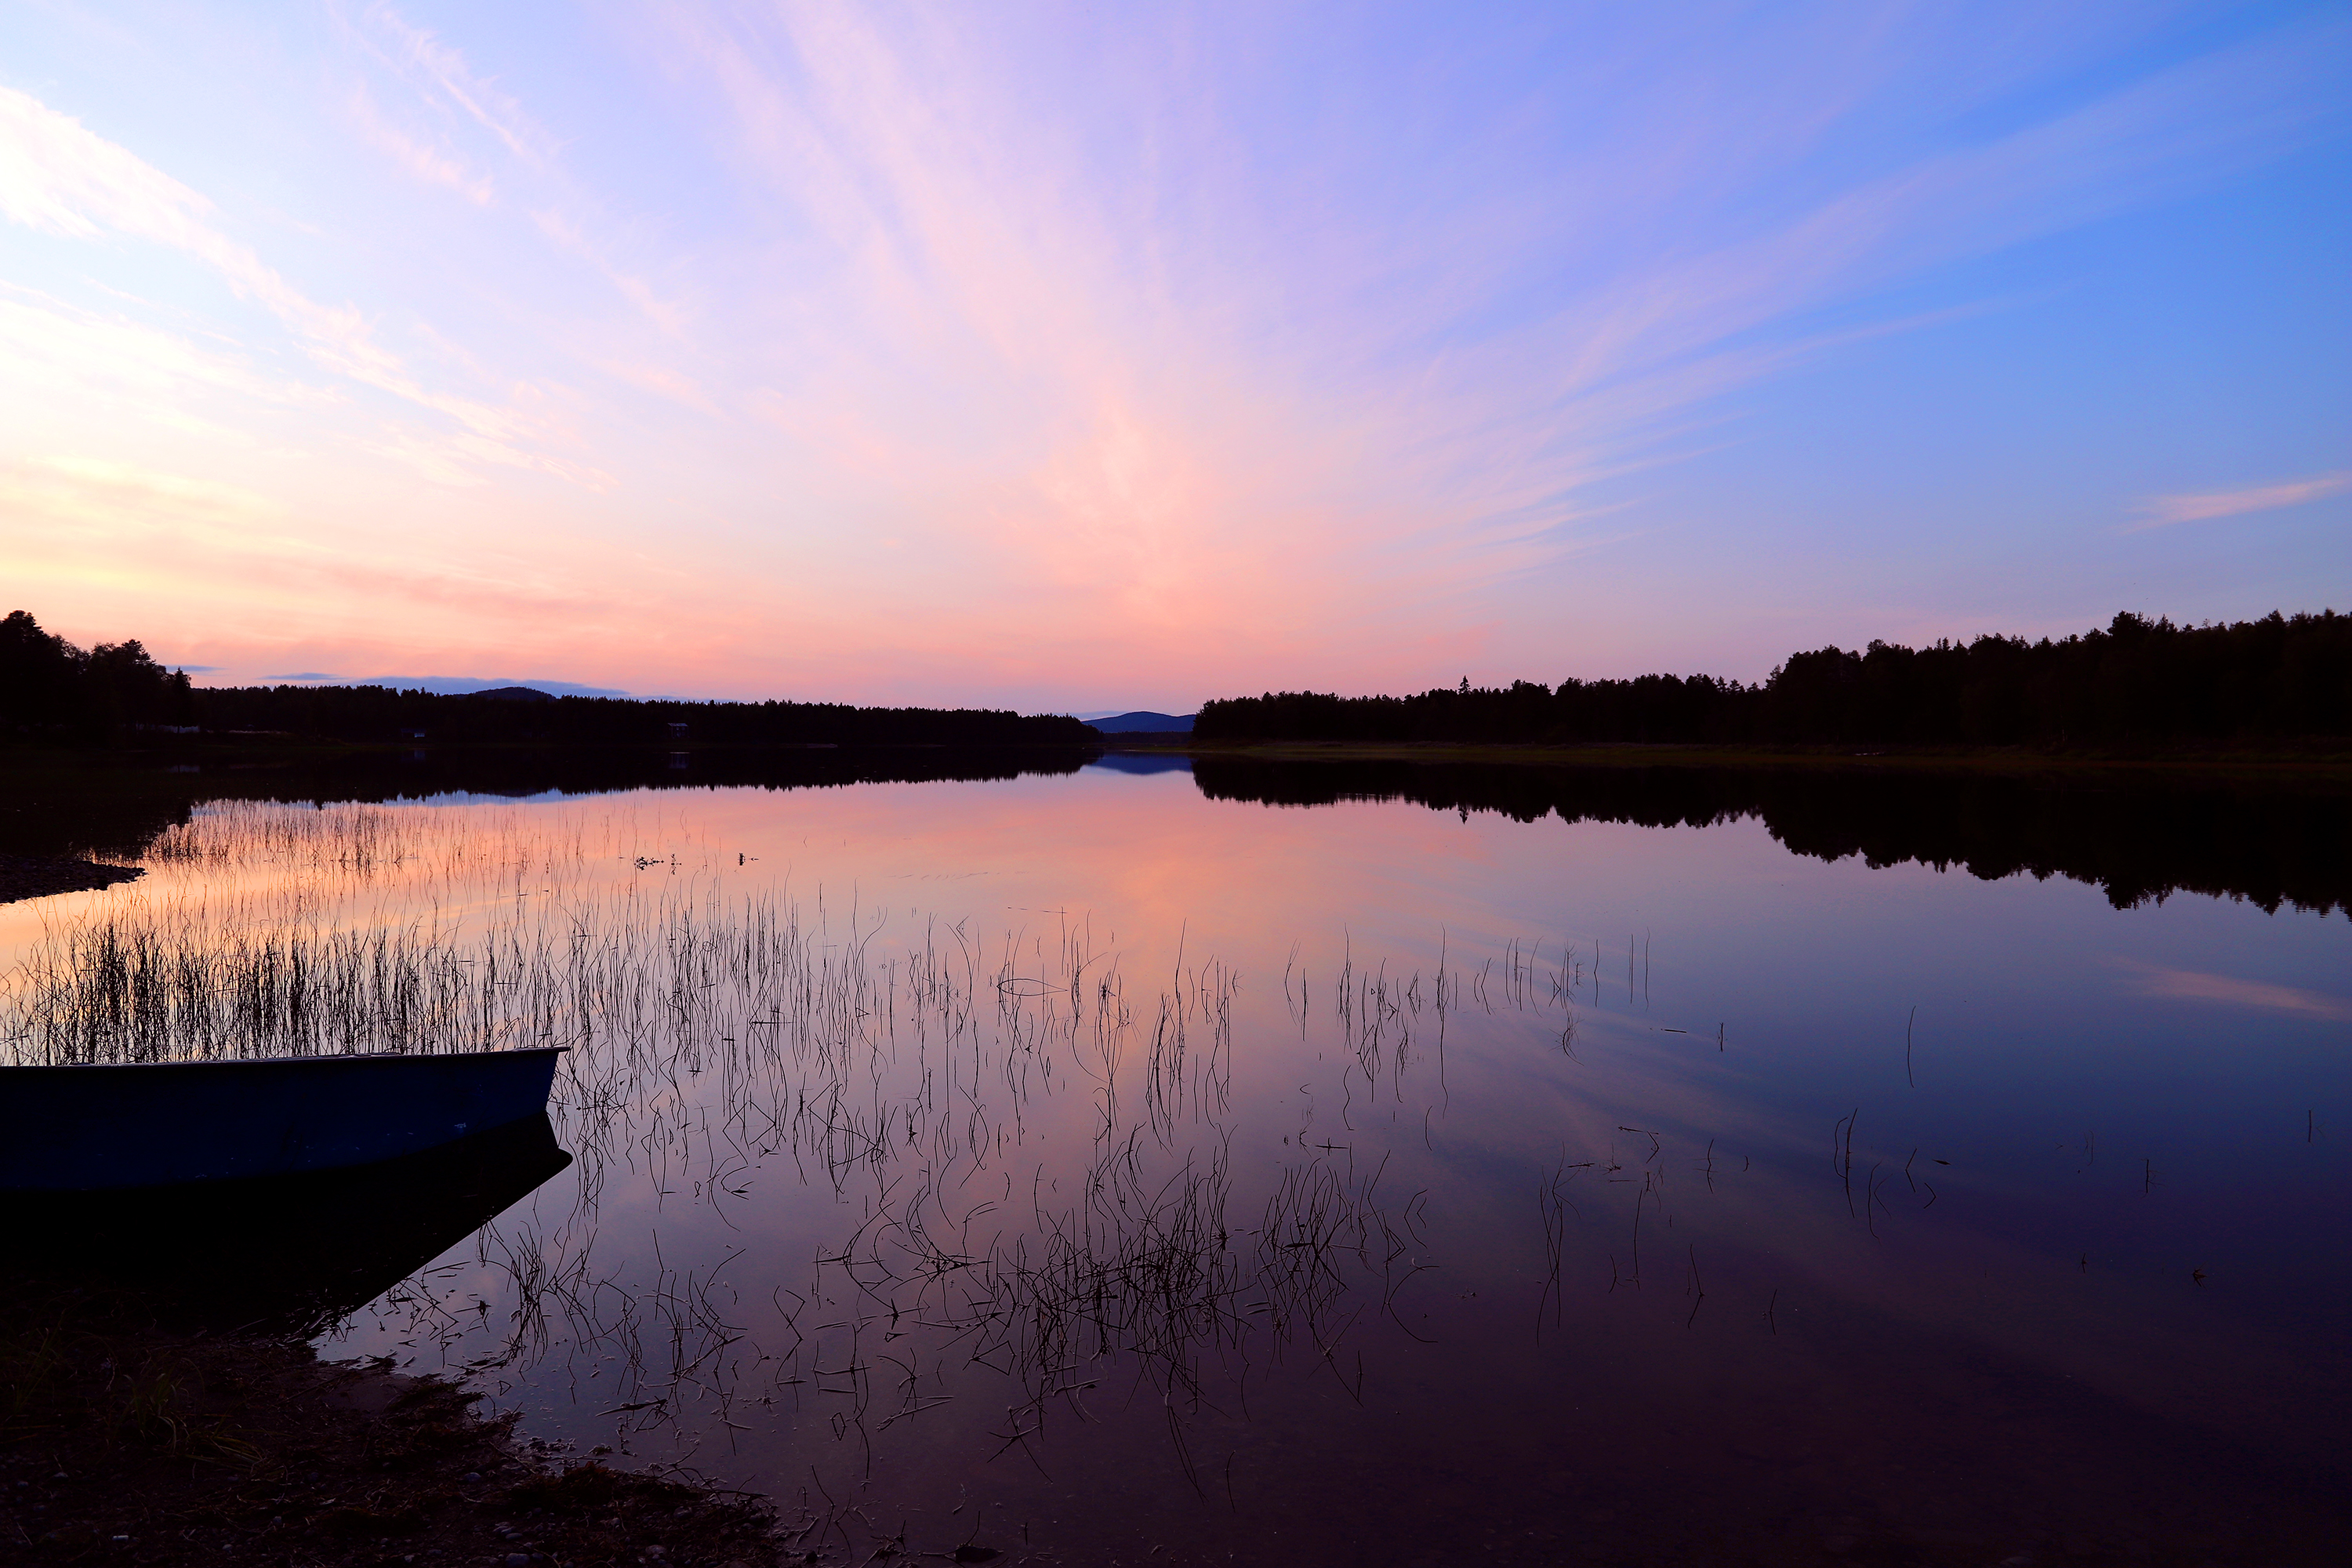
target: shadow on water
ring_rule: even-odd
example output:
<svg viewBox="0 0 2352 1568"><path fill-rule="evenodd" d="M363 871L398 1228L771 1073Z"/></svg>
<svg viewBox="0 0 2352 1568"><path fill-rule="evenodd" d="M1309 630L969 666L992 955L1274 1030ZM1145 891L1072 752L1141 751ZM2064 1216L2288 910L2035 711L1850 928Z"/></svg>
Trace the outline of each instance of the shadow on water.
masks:
<svg viewBox="0 0 2352 1568"><path fill-rule="evenodd" d="M2352 910L2352 827L2339 786L2192 775L1901 773L1822 770L1282 760L1046 748L845 748L794 750L417 750L163 767L152 763L17 769L0 789L0 852L135 858L202 803L225 800L377 803L447 796L530 797L730 787L787 791L899 783L987 782L1100 772L1143 775L1189 771L1208 799L1298 806L1403 800L1436 810L1661 826L1696 826L1757 816L1790 852L1831 861L1858 855L1874 868L1915 862L1995 879L2021 872L2097 884L2119 909L2187 891L2242 899L2266 910Z"/></svg>
<svg viewBox="0 0 2352 1568"><path fill-rule="evenodd" d="M20 1275L138 1289L189 1321L222 1328L257 1327L313 1334L351 1314L509 1208L571 1164L544 1114L415 1154L362 1166L304 1174L101 1192L10 1194L6 1268Z"/></svg>
<svg viewBox="0 0 2352 1568"><path fill-rule="evenodd" d="M530 797L725 787L778 790L829 789L875 784L969 783L1074 774L1099 754L1091 748L964 748L908 746L669 751L646 749L483 750L427 748L288 757L263 753L166 764L154 760L50 759L12 767L0 785L0 852L136 858L161 832L185 824L198 804L226 800L382 803L453 795Z"/></svg>
<svg viewBox="0 0 2352 1568"><path fill-rule="evenodd" d="M1832 861L1856 855L1875 868L1914 861L1995 879L2024 871L2042 880L2054 875L2100 886L2118 909L2186 891L2240 898L2273 912L2284 904L2320 912L2352 909L2352 826L2340 788L2301 788L2192 776L2119 780L2060 773L2023 776L1659 767L1590 768L1376 761L1301 762L1200 756L1192 773L1209 798L1309 807L1354 801L1405 800L1442 811L1499 813L1527 823L1548 817L1657 826L1701 826L1754 816L1791 852Z"/></svg>

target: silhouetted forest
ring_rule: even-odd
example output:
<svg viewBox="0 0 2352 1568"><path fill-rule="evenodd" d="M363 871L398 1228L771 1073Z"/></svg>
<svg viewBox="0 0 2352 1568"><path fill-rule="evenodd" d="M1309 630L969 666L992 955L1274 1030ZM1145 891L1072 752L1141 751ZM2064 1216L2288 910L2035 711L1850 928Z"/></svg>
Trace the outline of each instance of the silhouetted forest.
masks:
<svg viewBox="0 0 2352 1568"><path fill-rule="evenodd" d="M1871 743L2065 746L2231 742L2352 735L2352 616L2332 611L2191 627L2121 613L2105 628L2055 640L1984 636L1966 644L1944 641L1918 649L1875 641L1859 653L1832 647L1793 655L1759 684L1702 676L1542 683L1519 681L1506 689L1437 689L1413 696L1350 698L1294 691L1205 702L1194 723L1195 739L1213 742Z"/></svg>
<svg viewBox="0 0 2352 1568"><path fill-rule="evenodd" d="M401 740L419 731L431 742L517 742L565 745L660 744L682 740L698 745L1099 744L1100 735L1073 718L1024 716L1008 710L881 708L788 701L704 702L572 697L524 701L478 694L452 696L373 687L277 687L198 689L197 710L205 730L276 731L349 741Z"/></svg>
<svg viewBox="0 0 2352 1568"><path fill-rule="evenodd" d="M185 675L159 666L136 639L83 649L44 630L31 615L19 610L0 620L0 735L44 735L74 742L99 741L125 724L192 724L195 695Z"/></svg>
<svg viewBox="0 0 2352 1568"><path fill-rule="evenodd" d="M2284 903L2319 912L2352 909L2352 826L2338 793L2198 777L2100 778L1650 766L1605 767L1378 761L1323 762L1196 755L1194 783L1208 798L1309 807L1352 800L1409 800L1444 812L1494 811L1528 823L1546 818L1699 827L1756 816L1790 851L1831 861L1856 855L1874 868L1916 861L1992 879L2021 872L2097 884L2118 909L2184 890L2244 899L2273 912Z"/></svg>
<svg viewBox="0 0 2352 1568"><path fill-rule="evenodd" d="M135 640L84 651L42 629L32 616L18 610L0 623L0 736L71 743L100 742L131 726L195 726L211 732L273 733L350 742L519 742L567 745L889 745L1097 744L1101 735L1073 718L1024 716L1007 710L882 708L785 701L710 702L493 694L444 695L373 686L192 688L184 675L162 668Z"/></svg>

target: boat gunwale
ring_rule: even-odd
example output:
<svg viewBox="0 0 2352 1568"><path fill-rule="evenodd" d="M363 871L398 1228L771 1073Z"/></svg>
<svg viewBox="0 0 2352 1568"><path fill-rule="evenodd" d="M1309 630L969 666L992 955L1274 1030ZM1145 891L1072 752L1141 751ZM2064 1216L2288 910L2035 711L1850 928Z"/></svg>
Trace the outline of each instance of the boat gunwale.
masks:
<svg viewBox="0 0 2352 1568"><path fill-rule="evenodd" d="M129 1068L247 1067L361 1061L425 1060L442 1061L569 1053L573 1047L553 1046L463 1051L432 1052L385 1051L205 1058L182 1060L0 1064L0 1074L16 1071L71 1071Z"/></svg>

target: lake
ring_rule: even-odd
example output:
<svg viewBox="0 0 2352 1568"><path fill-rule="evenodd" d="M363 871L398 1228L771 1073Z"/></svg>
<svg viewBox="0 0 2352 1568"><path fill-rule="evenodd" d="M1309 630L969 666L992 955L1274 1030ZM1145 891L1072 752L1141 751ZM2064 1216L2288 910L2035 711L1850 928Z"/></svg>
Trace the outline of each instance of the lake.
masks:
<svg viewBox="0 0 2352 1568"><path fill-rule="evenodd" d="M0 908L16 1052L88 1057L566 1044L549 1131L495 1171L335 1193L313 1219L325 1250L369 1252L312 1326L325 1352L464 1375L546 1445L771 1494L823 1561L971 1549L1059 1563L2336 1561L2346 1543L2347 1081L2352 942L2343 795L2244 781L1322 762L692 754L530 760L431 755L286 778L178 775L164 794L42 816L57 844L142 857L139 882Z"/></svg>

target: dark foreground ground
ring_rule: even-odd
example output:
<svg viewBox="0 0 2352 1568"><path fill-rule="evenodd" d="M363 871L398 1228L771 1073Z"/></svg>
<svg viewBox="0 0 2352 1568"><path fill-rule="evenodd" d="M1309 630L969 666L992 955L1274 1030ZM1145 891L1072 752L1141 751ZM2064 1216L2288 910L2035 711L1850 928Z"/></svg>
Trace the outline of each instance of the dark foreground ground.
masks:
<svg viewBox="0 0 2352 1568"><path fill-rule="evenodd" d="M763 1500L561 1458L514 1438L509 1421L478 1418L469 1394L441 1381L398 1376L375 1365L322 1365L303 1342L165 1328L139 1296L20 1281L0 1281L0 1563L284 1564L290 1568L436 1564L538 1568L621 1563L751 1568L814 1560L823 1519L782 1520Z"/></svg>
<svg viewBox="0 0 2352 1568"><path fill-rule="evenodd" d="M63 893L99 889L142 876L140 868L108 865L79 858L0 853L0 903Z"/></svg>

